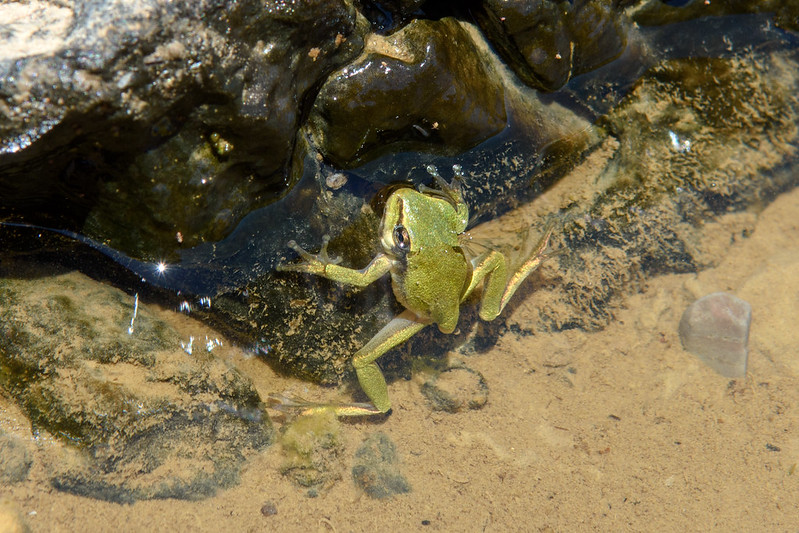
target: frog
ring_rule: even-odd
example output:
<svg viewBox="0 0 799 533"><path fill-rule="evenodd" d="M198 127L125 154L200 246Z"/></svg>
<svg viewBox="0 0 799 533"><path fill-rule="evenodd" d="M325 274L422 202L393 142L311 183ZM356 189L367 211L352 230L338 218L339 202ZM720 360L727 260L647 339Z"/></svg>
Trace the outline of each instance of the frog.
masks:
<svg viewBox="0 0 799 533"><path fill-rule="evenodd" d="M427 170L438 188L425 186L397 188L387 197L378 232L381 250L362 270L340 265L341 258L331 258L328 253L329 236L323 236L320 252L311 254L292 240L287 245L299 255L299 262L279 264L278 270L304 273L323 277L335 282L362 288L389 274L394 295L404 309L352 356L351 360L360 386L371 402L334 405L293 402L293 407L302 407L304 414L331 409L339 417L387 414L391 408L387 383L376 361L385 353L406 341L427 326L435 325L445 334L454 333L459 321L461 306L482 283L482 292L478 314L481 320L490 321L499 316L521 284L544 261L554 227L548 224L535 247L525 242L521 249L528 251L514 272L509 272L509 256L493 248L472 256L462 244L469 221L469 210L462 193L463 171L459 165L453 165L454 179L449 183L438 172L435 166L428 165Z"/></svg>

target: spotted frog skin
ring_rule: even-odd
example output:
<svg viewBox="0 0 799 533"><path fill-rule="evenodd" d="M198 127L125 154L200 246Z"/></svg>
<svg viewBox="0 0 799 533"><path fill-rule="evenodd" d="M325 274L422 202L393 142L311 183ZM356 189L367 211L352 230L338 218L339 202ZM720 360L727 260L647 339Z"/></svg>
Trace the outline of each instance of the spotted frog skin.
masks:
<svg viewBox="0 0 799 533"><path fill-rule="evenodd" d="M542 263L553 229L549 227L515 272L508 274L508 259L500 252L492 250L470 257L460 245L460 238L467 226L469 214L460 186L461 170L457 164L454 168L456 178L450 183L446 182L431 165L427 169L437 183L438 189L425 187L396 189L387 199L379 231L382 250L366 267L360 270L345 267L330 259L326 251L329 238L325 236L319 254L311 254L292 241L288 245L300 255L301 262L279 265L278 270L314 274L341 283L363 288L390 272L395 296L405 309L354 354L352 360L360 385L372 403L342 405L303 405L305 412L332 409L339 416L369 415L389 412L391 406L386 383L376 361L385 352L407 340L426 326L436 324L443 333L452 333L457 326L461 304L482 281L483 285L479 315L482 320L490 321L497 317L520 285Z"/></svg>

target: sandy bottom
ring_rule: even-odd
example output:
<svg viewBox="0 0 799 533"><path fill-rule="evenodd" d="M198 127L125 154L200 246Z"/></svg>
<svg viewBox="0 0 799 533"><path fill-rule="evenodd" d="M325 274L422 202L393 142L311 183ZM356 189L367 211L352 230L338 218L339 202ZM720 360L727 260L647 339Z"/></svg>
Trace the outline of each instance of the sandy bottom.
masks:
<svg viewBox="0 0 799 533"><path fill-rule="evenodd" d="M598 333L570 332L519 337L508 333L487 353L461 358L469 367L482 373L491 389L486 407L457 414L434 412L422 394L417 379L390 384L394 410L385 420L342 423L341 479L314 498L279 472L284 460L277 445L250 459L238 486L203 501L145 501L130 505L118 505L60 493L49 486L44 466L35 462L27 482L0 488L0 509L11 510L33 531L159 530L186 531L375 531L668 530L785 531L799 526L799 426L799 327L799 190L782 196L759 216L735 213L706 226L706 241L722 259L717 267L697 275L671 275L652 280L644 293L633 296L608 329ZM719 376L681 348L676 329L683 309L695 298L715 291L729 291L750 302L753 312L747 378L732 380ZM357 490L349 473L355 450L367 435L380 430L395 442L411 492L377 501ZM229 346L223 355L253 377L262 395L285 390L311 399L347 401L347 393L281 378L261 362ZM30 434L21 414L0 397L0 423L17 435ZM534 292L508 316L509 323L530 321L536 308ZM210 334L207 327L180 317L197 335ZM740 227L755 226L751 236L742 239ZM277 513L268 516L260 511L268 501ZM0 531L14 522L0 513Z"/></svg>

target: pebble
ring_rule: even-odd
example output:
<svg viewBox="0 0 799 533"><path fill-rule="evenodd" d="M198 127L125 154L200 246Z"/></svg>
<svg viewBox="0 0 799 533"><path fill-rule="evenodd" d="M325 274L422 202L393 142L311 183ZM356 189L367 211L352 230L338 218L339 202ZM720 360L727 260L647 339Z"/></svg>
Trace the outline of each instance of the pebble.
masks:
<svg viewBox="0 0 799 533"><path fill-rule="evenodd" d="M745 376L748 357L748 341L751 318L751 307L749 303L731 294L720 292L704 296L689 306L684 313L679 324L679 333L682 344L685 350L695 355L718 373L726 377L736 378Z"/></svg>
<svg viewBox="0 0 799 533"><path fill-rule="evenodd" d="M275 503L271 501L266 501L261 507L260 511L263 516L273 516L277 514L277 508Z"/></svg>

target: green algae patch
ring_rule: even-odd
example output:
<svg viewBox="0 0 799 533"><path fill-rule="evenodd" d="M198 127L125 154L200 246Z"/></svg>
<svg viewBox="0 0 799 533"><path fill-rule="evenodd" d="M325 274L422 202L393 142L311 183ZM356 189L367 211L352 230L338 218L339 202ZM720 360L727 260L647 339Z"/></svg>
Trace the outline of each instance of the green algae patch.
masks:
<svg viewBox="0 0 799 533"><path fill-rule="evenodd" d="M284 460L281 471L301 487L316 488L327 488L341 478L340 459L343 447L340 432L340 424L333 410L325 410L320 412L298 417L284 427L279 438Z"/></svg>

